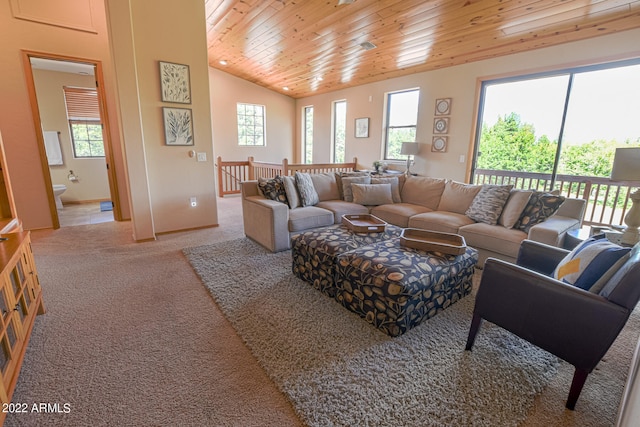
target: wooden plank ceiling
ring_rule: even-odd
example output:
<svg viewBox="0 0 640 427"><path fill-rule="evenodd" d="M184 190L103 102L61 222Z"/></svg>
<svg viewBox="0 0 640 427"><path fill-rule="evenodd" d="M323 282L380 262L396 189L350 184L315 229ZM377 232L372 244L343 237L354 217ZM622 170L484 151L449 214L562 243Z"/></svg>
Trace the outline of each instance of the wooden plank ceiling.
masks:
<svg viewBox="0 0 640 427"><path fill-rule="evenodd" d="M233 75L295 98L304 97L391 78L569 42L640 27L640 0L377 0L356 0L349 4L339 4L340 0L206 0L209 65ZM366 51L361 44L367 42L374 44L376 48Z"/></svg>

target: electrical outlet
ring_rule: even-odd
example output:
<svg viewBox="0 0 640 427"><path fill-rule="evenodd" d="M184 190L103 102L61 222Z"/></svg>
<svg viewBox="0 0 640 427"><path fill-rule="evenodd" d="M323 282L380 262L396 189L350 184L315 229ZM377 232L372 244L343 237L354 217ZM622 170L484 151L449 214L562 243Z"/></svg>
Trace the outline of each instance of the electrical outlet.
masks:
<svg viewBox="0 0 640 427"><path fill-rule="evenodd" d="M197 201L196 197L191 197L190 200L190 206L192 207L196 207L197 205Z"/></svg>
<svg viewBox="0 0 640 427"><path fill-rule="evenodd" d="M198 152L197 155L197 161L200 162L205 162L207 161L207 157L206 152Z"/></svg>

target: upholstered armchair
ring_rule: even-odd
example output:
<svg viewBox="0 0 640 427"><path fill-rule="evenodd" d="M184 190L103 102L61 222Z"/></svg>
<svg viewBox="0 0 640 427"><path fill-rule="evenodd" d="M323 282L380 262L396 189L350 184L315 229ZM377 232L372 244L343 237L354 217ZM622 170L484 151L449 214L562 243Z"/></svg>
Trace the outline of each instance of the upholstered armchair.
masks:
<svg viewBox="0 0 640 427"><path fill-rule="evenodd" d="M478 291L471 325L465 350L471 350L483 319L495 324L566 361L576 367L566 405L567 409L573 410L586 379L608 350L624 326L640 297L640 249L638 244L619 262L619 266L597 294L552 278L553 271L569 252L565 250L525 239L522 244L515 264L491 258L486 262Z"/></svg>

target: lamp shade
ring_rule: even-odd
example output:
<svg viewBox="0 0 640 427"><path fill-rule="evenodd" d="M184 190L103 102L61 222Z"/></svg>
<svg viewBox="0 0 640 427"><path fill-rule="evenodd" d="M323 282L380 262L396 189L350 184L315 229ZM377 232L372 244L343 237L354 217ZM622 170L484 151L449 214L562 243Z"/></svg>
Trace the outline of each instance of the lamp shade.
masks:
<svg viewBox="0 0 640 427"><path fill-rule="evenodd" d="M413 142L403 142L401 148L401 154L404 155L415 155L419 153L420 148L419 143Z"/></svg>
<svg viewBox="0 0 640 427"><path fill-rule="evenodd" d="M640 180L640 147L626 147L624 148L617 148L615 154L611 176L611 180L620 181L633 181Z"/></svg>

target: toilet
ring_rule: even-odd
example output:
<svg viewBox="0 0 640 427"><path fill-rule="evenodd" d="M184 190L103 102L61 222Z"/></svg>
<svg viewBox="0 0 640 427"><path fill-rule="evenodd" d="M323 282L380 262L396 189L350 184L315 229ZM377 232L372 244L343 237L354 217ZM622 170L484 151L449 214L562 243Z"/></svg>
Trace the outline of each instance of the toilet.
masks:
<svg viewBox="0 0 640 427"><path fill-rule="evenodd" d="M54 184L53 186L53 190L56 207L58 209L63 209L63 205L61 200L60 197L66 190L67 189L66 185L62 184Z"/></svg>

